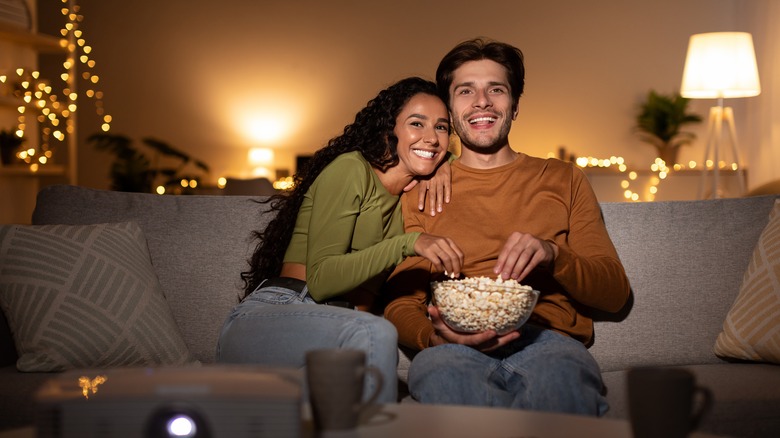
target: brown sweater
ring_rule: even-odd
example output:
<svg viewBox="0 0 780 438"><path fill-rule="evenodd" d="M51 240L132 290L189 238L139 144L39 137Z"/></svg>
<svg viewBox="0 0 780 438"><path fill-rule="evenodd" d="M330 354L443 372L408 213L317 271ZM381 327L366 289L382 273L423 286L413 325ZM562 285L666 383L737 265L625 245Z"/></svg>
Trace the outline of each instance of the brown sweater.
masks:
<svg viewBox="0 0 780 438"><path fill-rule="evenodd" d="M417 210L417 190L402 196L406 232L418 231L452 238L466 254L462 275L496 278L493 269L499 253L510 233L514 231L529 233L539 238L552 241L559 247L559 253L551 268L538 268L522 282L542 292L532 317L531 322L574 337L587 345L593 338L593 320L583 313L583 306L614 313L623 307L629 295L630 286L624 270L606 230L596 197L583 172L568 163L553 159L541 159L521 154L511 163L497 168L484 170L465 167L457 160L452 163L453 194L451 203L445 205L444 211L433 217ZM429 260L416 256L407 258L396 270L386 286L390 301L385 310L385 317L397 326L400 344L418 350L429 346L433 328L427 314L430 282L443 279L442 273L433 271Z"/></svg>

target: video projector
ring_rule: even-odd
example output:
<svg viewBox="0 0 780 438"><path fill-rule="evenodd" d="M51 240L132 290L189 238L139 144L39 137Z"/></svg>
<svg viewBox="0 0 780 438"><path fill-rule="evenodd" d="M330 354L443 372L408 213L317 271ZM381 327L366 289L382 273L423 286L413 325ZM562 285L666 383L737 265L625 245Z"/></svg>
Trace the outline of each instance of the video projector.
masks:
<svg viewBox="0 0 780 438"><path fill-rule="evenodd" d="M301 437L301 398L300 373L294 370L282 370L246 366L210 365L205 367L161 368L131 368L100 370L69 371L61 374L45 383L36 394L36 425L38 437L181 437L204 438L235 437Z"/></svg>

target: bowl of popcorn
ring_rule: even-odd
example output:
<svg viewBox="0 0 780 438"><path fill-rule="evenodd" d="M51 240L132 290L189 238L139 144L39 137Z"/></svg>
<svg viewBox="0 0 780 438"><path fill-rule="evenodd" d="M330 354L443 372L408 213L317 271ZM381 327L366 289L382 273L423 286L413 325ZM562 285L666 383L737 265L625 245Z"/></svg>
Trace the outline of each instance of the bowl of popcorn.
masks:
<svg viewBox="0 0 780 438"><path fill-rule="evenodd" d="M503 281L500 276L495 280L485 277L474 277L436 282L431 283L434 301L445 323L455 331L472 333L494 329L499 335L508 333L519 328L528 320L538 299L539 292L512 279Z"/></svg>

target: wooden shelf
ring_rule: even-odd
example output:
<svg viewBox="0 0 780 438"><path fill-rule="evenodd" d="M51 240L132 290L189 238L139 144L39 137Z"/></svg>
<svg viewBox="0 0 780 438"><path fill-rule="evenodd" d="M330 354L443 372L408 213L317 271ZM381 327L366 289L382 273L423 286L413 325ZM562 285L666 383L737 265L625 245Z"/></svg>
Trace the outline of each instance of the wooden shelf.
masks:
<svg viewBox="0 0 780 438"><path fill-rule="evenodd" d="M0 22L0 40L9 41L18 44L29 46L42 53L67 53L67 48L62 46L60 42L62 38L59 38L51 35L39 34L34 33L26 29L6 23Z"/></svg>
<svg viewBox="0 0 780 438"><path fill-rule="evenodd" d="M61 176L66 174L65 166L54 164L39 165L38 170L33 172L28 165L18 164L14 165L0 165L0 176L27 176L31 177L42 176Z"/></svg>

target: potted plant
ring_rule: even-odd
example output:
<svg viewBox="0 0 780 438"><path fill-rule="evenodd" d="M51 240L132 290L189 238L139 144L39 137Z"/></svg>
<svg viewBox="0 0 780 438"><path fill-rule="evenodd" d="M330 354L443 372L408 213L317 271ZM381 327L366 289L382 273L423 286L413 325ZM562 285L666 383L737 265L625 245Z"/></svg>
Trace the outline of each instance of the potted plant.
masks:
<svg viewBox="0 0 780 438"><path fill-rule="evenodd" d="M4 165L11 165L14 161L19 147L24 142L23 138L17 136L13 131L9 131L4 129L5 130L0 130L0 162Z"/></svg>
<svg viewBox="0 0 780 438"><path fill-rule="evenodd" d="M691 143L697 137L694 133L682 131L683 126L701 122L702 118L696 114L688 112L689 99L683 97L678 93L666 95L650 90L645 101L640 105L640 109L636 117L636 129L639 133L640 139L645 142L655 146L659 156L669 166L676 164L678 152L680 147Z"/></svg>
<svg viewBox="0 0 780 438"><path fill-rule="evenodd" d="M142 140L145 148L137 148L131 139L123 135L106 133L92 134L88 139L97 149L111 152L116 157L111 167L110 174L112 182L111 189L116 191L152 193L157 186L164 186L167 192L182 192L180 183L182 179L193 180L200 182L200 176L185 174L186 167L192 162L201 172L209 173L209 167L204 163L199 161L161 141L146 137ZM159 155L179 161L175 167L167 167L157 164ZM154 160L150 160L144 150L152 152Z"/></svg>

